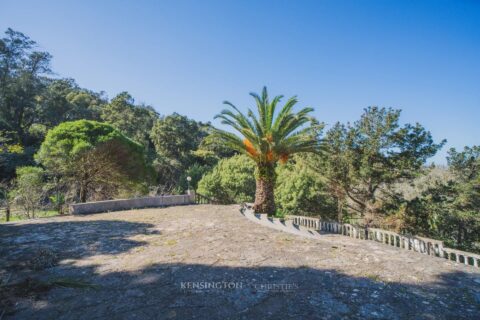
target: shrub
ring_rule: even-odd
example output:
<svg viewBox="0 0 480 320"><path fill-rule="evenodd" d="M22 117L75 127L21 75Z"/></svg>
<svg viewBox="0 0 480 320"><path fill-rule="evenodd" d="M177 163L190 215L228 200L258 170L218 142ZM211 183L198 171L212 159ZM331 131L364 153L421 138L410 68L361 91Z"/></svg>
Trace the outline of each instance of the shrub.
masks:
<svg viewBox="0 0 480 320"><path fill-rule="evenodd" d="M320 214L324 216L335 211L333 199L328 194L324 183L319 175L311 169L297 156L294 161L290 161L285 165L277 167L277 181L275 191L277 205L283 213L298 215Z"/></svg>
<svg viewBox="0 0 480 320"><path fill-rule="evenodd" d="M44 195L43 189L44 171L41 167L24 166L26 167L19 167L15 170L17 175L14 192L15 202L23 208L27 218L35 218L35 211L40 208L42 199Z"/></svg>
<svg viewBox="0 0 480 320"><path fill-rule="evenodd" d="M214 198L219 202L227 204L231 203L252 202L255 195L255 179L254 175L255 165L247 156L241 155L237 155L227 159L220 160L218 164L214 167L212 171L204 175L198 184L197 192L210 198Z"/></svg>

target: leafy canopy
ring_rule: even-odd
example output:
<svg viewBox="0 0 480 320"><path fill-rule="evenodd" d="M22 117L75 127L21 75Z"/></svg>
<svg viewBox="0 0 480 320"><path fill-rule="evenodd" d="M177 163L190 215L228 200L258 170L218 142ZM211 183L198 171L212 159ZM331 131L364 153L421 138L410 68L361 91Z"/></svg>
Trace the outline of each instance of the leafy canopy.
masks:
<svg viewBox="0 0 480 320"><path fill-rule="evenodd" d="M340 202L346 200L346 204L350 209L362 214L369 213L373 214L378 211L387 198L392 196L388 188L395 183L411 179L420 174L427 159L432 156L443 146L444 142L435 143L429 131L425 130L420 124L399 126L400 110L372 107L365 109L360 120L352 124L345 125L338 123L327 132L325 139L326 151L322 159L316 160L316 169L322 171L328 179L334 194Z"/></svg>
<svg viewBox="0 0 480 320"><path fill-rule="evenodd" d="M107 104L102 108L101 119L110 124L125 135L137 142L143 144L147 149L151 143L149 135L151 130L158 115L152 107L141 105L135 105L133 97L128 92L122 92L116 96Z"/></svg>
<svg viewBox="0 0 480 320"><path fill-rule="evenodd" d="M61 167L64 162L73 159L83 152L90 150L102 143L113 140L118 140L133 151L141 151L142 147L125 136L108 124L87 120L79 120L71 122L64 122L48 132L45 140L36 156L36 160L45 166L53 168L57 167Z"/></svg>
<svg viewBox="0 0 480 320"><path fill-rule="evenodd" d="M198 193L213 198L222 203L234 203L249 202L253 201L255 190L255 181L254 176L255 164L246 155L237 155L230 158L220 160L210 173L205 174L198 184Z"/></svg>
<svg viewBox="0 0 480 320"><path fill-rule="evenodd" d="M328 214L335 211L334 203L328 193L327 184L320 172L311 169L306 160L297 155L285 165L277 167L276 171L278 176L275 188L275 199L281 212L285 214L304 215L319 214L324 218L333 218Z"/></svg>
<svg viewBox="0 0 480 320"><path fill-rule="evenodd" d="M318 135L320 127L316 121L308 115L314 110L310 108L304 108L297 112L293 112L293 108L297 102L297 97L289 98L277 114L276 110L283 96L279 95L270 100L265 86L260 96L254 93L249 94L255 99L257 110L257 115L250 108L245 116L238 108L228 101L223 102L231 108L225 109L214 118L221 119L221 123L232 127L240 136L230 132L216 129L210 139L219 140L225 145L241 153L245 154L258 164L271 165L279 161L285 163L290 155L301 152L317 152L321 149ZM312 126L303 127L308 124Z"/></svg>
<svg viewBox="0 0 480 320"><path fill-rule="evenodd" d="M78 199L83 202L89 199L111 198L124 189L133 190L137 188L136 184L145 181L148 177L148 169L144 156L143 147L128 138L108 124L87 120L80 120L72 122L65 122L49 131L36 156L36 160L46 167L51 174L60 176L72 188Z"/></svg>

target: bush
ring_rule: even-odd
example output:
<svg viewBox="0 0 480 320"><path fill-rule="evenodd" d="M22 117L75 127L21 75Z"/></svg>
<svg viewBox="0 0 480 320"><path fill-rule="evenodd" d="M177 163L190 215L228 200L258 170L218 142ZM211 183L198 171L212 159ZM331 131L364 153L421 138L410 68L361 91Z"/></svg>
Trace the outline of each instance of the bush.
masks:
<svg viewBox="0 0 480 320"><path fill-rule="evenodd" d="M220 160L218 164L214 167L212 171L204 175L198 184L198 193L217 200L218 201L225 204L247 202L253 202L255 194L255 176L254 178L255 164L247 156L241 155L237 155L227 159Z"/></svg>
<svg viewBox="0 0 480 320"><path fill-rule="evenodd" d="M328 194L325 186L320 176L306 165L299 157L295 157L294 161L290 161L285 165L277 167L277 181L275 191L275 198L277 206L281 212L285 214L302 215L320 214L324 216L329 214L335 212L334 201Z"/></svg>
<svg viewBox="0 0 480 320"><path fill-rule="evenodd" d="M17 175L14 192L15 203L23 208L27 217L28 218L35 218L35 212L40 208L42 199L44 196L43 188L44 172L43 168L28 166L23 167L19 167L15 170Z"/></svg>

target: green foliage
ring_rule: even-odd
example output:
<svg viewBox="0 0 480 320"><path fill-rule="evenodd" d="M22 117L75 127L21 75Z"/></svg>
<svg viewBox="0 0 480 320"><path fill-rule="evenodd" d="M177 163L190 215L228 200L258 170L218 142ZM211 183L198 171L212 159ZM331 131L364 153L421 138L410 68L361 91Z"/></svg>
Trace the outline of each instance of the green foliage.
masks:
<svg viewBox="0 0 480 320"><path fill-rule="evenodd" d="M255 182L254 175L255 165L246 155L238 155L231 158L220 160L210 173L205 174L198 184L198 193L214 199L224 204L233 203L252 202L255 194Z"/></svg>
<svg viewBox="0 0 480 320"><path fill-rule="evenodd" d="M202 140L206 135L206 125L200 123L181 115L174 113L174 114L160 118L154 125L151 134L152 139L154 143L156 151L159 157L170 159L174 159L179 162L179 163L182 168L186 168L193 163L195 158L192 154L193 151L197 150Z"/></svg>
<svg viewBox="0 0 480 320"><path fill-rule="evenodd" d="M36 111L36 98L41 92L45 86L45 80L42 76L50 72L50 63L51 55L45 52L35 51L36 43L23 34L9 29L5 32L6 36L0 40L0 117L1 131L10 131L14 133L16 141L24 145L30 143L27 131L31 124L33 124L37 116Z"/></svg>
<svg viewBox="0 0 480 320"><path fill-rule="evenodd" d="M71 122L65 122L49 131L35 159L53 174L62 177L69 185L69 189L74 189L80 201L84 202L89 198L111 198L121 189L138 189L137 185L147 179L148 170L145 160L142 146L134 142L109 125L94 121L82 120Z"/></svg>
<svg viewBox="0 0 480 320"><path fill-rule="evenodd" d="M421 196L408 203L406 210L406 229L412 232L420 233L443 240L449 246L465 250L480 252L480 171L480 146L467 147L461 152L451 149L448 154L449 169L452 174L452 179L435 185L426 190Z"/></svg>
<svg viewBox="0 0 480 320"><path fill-rule="evenodd" d="M72 121L80 119L98 119L100 108L105 102L100 95L79 88L73 79L50 79L46 81L46 86L40 95L36 98L37 108L38 122L42 124L47 128L51 128L65 121Z"/></svg>
<svg viewBox="0 0 480 320"><path fill-rule="evenodd" d="M247 116L231 103L227 101L223 102L234 110L226 109L215 117L222 120L222 124L229 125L239 133L241 137L229 132L216 130L210 139L217 139L230 148L246 155L260 165L265 165L286 159L290 155L301 152L316 152L320 150L319 130L321 126L308 114L314 110L310 108L304 108L294 114L293 108L297 101L296 97L289 98L277 114L276 109L283 96L276 96L270 102L266 87L264 87L261 96L251 93L256 103L258 116L249 108ZM302 129L305 124L309 126Z"/></svg>
<svg viewBox="0 0 480 320"><path fill-rule="evenodd" d="M283 219L285 218L287 214L286 215L285 211L283 211L277 208L275 212L274 217L277 218Z"/></svg>
<svg viewBox="0 0 480 320"><path fill-rule="evenodd" d="M36 156L36 160L46 167L48 167L54 172L56 168L62 170L64 165L70 166L74 164L70 162L82 153L90 150L102 143L113 140L119 140L133 150L141 147L129 139L116 130L110 125L94 121L84 120L69 122L64 122L48 132L45 140Z"/></svg>
<svg viewBox="0 0 480 320"><path fill-rule="evenodd" d="M184 193L188 190L188 185L190 185L190 190L196 190L198 186L199 181L202 179L203 175L207 173L212 167L206 165L202 165L195 163L182 173L179 179L179 193ZM189 184L186 177L192 178Z"/></svg>
<svg viewBox="0 0 480 320"><path fill-rule="evenodd" d="M158 174L158 183L164 192L168 193L174 190L184 189L185 172L197 162L201 166L206 164L201 158L197 157L194 153L198 148L202 140L207 134L208 125L203 124L190 119L184 116L174 113L174 114L160 118L152 128L151 135L157 155L154 165Z"/></svg>
<svg viewBox="0 0 480 320"><path fill-rule="evenodd" d="M264 87L261 96L251 92L251 96L255 99L257 110L257 116L250 108L246 115L231 103L227 101L223 102L231 108L224 110L215 117L222 120L222 124L228 125L236 131L240 136L230 132L215 129L209 139L216 140L222 144L251 158L256 164L256 177L261 181L253 209L257 212L275 213L274 197L275 173L275 166L278 161L285 163L290 155L302 152L320 152L320 146L319 135L322 127L309 114L314 110L310 108L304 108L297 112L293 112L293 108L297 101L296 97L289 98L277 114L277 105L284 96L276 96L270 102L266 87Z"/></svg>
<svg viewBox="0 0 480 320"><path fill-rule="evenodd" d="M231 157L239 153L222 143L222 141L215 138L215 129L209 125L206 129L207 135L201 142L197 150L193 151L192 153L195 157L208 166L213 167L219 160Z"/></svg>
<svg viewBox="0 0 480 320"><path fill-rule="evenodd" d="M61 193L57 192L53 195L49 196L50 202L54 205L55 209L56 210L61 214L63 214L63 207L65 203L65 195Z"/></svg>
<svg viewBox="0 0 480 320"><path fill-rule="evenodd" d="M5 33L5 37L0 39L0 140L4 140L9 145L19 145L25 151L20 153L7 151L3 141L0 146L0 179L10 179L14 174L16 166L31 164L32 149L28 146L39 142L29 135L28 130L37 117L36 110L36 98L45 86L44 76L50 72L49 65L51 56L45 52L35 51L36 43L23 34L9 28Z"/></svg>
<svg viewBox="0 0 480 320"><path fill-rule="evenodd" d="M328 193L326 181L322 176L310 168L304 160L300 157L294 157L293 161L289 161L286 165L277 167L277 173L278 177L275 192L276 201L281 211L287 214L298 215L312 215L310 214L320 215L324 218L332 218L331 213L335 211L335 203L333 197Z"/></svg>
<svg viewBox="0 0 480 320"><path fill-rule="evenodd" d="M116 128L126 136L148 148L151 146L150 133L154 123L158 117L158 115L152 107L135 105L132 96L126 92L122 92L112 99L111 102L103 107L101 117L104 121Z"/></svg>
<svg viewBox="0 0 480 320"><path fill-rule="evenodd" d="M359 120L351 124L334 124L322 142L320 137L323 126L310 116L311 108L292 111L298 100L293 96L280 108L281 95L270 100L265 87L260 95L252 93L256 106L243 114L231 102L224 102L230 107L216 116L236 133L227 132L177 114L161 117L149 106L137 105L130 94L124 91L109 101L104 95L79 87L73 79L50 79L50 53L38 51L35 42L20 32L8 28L0 42L0 198L4 207L21 206L28 217L38 216L40 206L50 201L59 211L65 202L108 199L144 194L155 173L148 168L155 167L158 193L184 192L187 188L186 176L192 177L191 186L203 194L226 203L252 201L256 194L255 210L282 216L286 214L319 214L324 218L356 222L360 219L368 223L444 240L448 246L480 252L480 146L466 147L463 151L449 150L448 168L427 168L424 163L444 144L434 142L430 133L419 124L400 125L400 110L368 107ZM34 154L46 171L34 166ZM277 211L273 200L276 192ZM11 211L13 220L19 217Z"/></svg>
<svg viewBox="0 0 480 320"><path fill-rule="evenodd" d="M70 79L51 79L47 77L50 73L50 53L36 51L36 43L23 34L8 28L4 37L0 39L0 140L2 140L0 148L0 180L11 179L14 175L16 166L33 165L33 157L45 135L46 131L61 122L85 118L90 119L97 119L99 109L103 102L100 95L80 88ZM24 152L10 152L5 150L4 144L20 146Z"/></svg>
<svg viewBox="0 0 480 320"><path fill-rule="evenodd" d="M311 164L317 169L324 173L330 183L330 187L339 202L343 202L349 209L367 217L370 222L375 223L376 215L382 212L382 207L387 198L392 197L389 188L399 181L411 179L420 174L427 158L433 156L443 145L444 141L438 144L434 143L430 133L418 123L414 126L407 124L400 128L399 122L400 110L370 107L365 110L360 120L351 125L345 125L338 123L327 132L325 139L326 151L323 158Z"/></svg>
<svg viewBox="0 0 480 320"><path fill-rule="evenodd" d="M39 167L26 166L28 167L20 167L16 169L16 179L15 188L13 192L14 194L16 204L22 206L27 217L30 218L35 218L35 213L40 207L41 201L44 196L44 192L43 188L45 171Z"/></svg>

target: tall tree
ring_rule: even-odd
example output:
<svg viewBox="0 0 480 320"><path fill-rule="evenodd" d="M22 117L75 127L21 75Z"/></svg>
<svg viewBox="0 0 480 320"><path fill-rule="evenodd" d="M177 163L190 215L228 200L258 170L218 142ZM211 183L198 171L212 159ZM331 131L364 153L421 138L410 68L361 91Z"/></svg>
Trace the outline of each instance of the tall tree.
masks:
<svg viewBox="0 0 480 320"><path fill-rule="evenodd" d="M43 76L50 73L50 62L51 56L48 52L35 51L36 43L22 33L9 29L5 32L6 36L0 40L0 130L14 132L16 140L23 145L30 144L28 132L29 127L33 124L37 116L36 112L36 98L45 86L45 79Z"/></svg>
<svg viewBox="0 0 480 320"><path fill-rule="evenodd" d="M394 183L414 178L421 170L427 159L432 156L443 146L444 142L434 143L431 134L418 123L414 125L408 124L401 127L399 123L400 110L372 107L368 107L364 112L360 120L354 123L345 125L338 123L327 132L325 140L326 151L322 160L317 162L318 169L325 173L338 200L348 206L352 210L366 217L368 221L373 221L380 211L385 198L391 196L389 188Z"/></svg>
<svg viewBox="0 0 480 320"><path fill-rule="evenodd" d="M49 131L45 140L36 156L36 160L44 166L50 173L63 179L70 187L80 202L84 202L88 199L102 199L114 197L121 190L135 190L140 184L148 179L148 169L146 165L142 146L128 138L108 124L85 120L79 120L72 122L65 122Z"/></svg>
<svg viewBox="0 0 480 320"><path fill-rule="evenodd" d="M157 156L155 160L154 165L158 174L158 183L163 192L171 192L184 182L178 181L182 178L182 174L201 159L194 152L207 134L208 124L204 124L175 113L171 115L165 116L156 121L151 132L151 138L154 144Z"/></svg>
<svg viewBox="0 0 480 320"><path fill-rule="evenodd" d="M110 102L102 108L101 119L110 124L116 128L126 136L143 145L147 150L151 145L150 132L158 115L152 107L137 105L135 105L133 97L127 92L122 92L113 98Z"/></svg>
<svg viewBox="0 0 480 320"><path fill-rule="evenodd" d="M449 150L447 159L449 175L444 179L438 180L431 184L418 196L407 202L404 212L405 230L414 234L418 234L443 240L447 246L469 251L480 252L480 146L465 147L463 151L458 151L454 149Z"/></svg>
<svg viewBox="0 0 480 320"><path fill-rule="evenodd" d="M293 108L297 101L296 96L289 99L277 114L276 109L283 96L276 96L270 102L266 87L264 87L261 96L252 92L251 95L255 100L257 108L257 116L250 108L246 115L231 103L227 101L223 102L232 108L223 111L215 117L221 119L223 124L228 125L237 132L240 136L233 133L217 129L211 139L217 139L231 148L250 157L256 163L256 188L254 210L261 213L275 214L274 190L276 178L275 168L278 162L285 163L292 154L304 152L320 152L319 127L318 123L308 115L314 110L310 108L304 108L297 112L293 112Z"/></svg>
<svg viewBox="0 0 480 320"><path fill-rule="evenodd" d="M93 120L98 120L100 116L100 112L103 106L106 102L104 98L99 94L80 88L73 79L47 79L45 89L37 99L37 118L36 123L42 124L48 128L52 128L61 123L67 121L73 121L82 119Z"/></svg>

